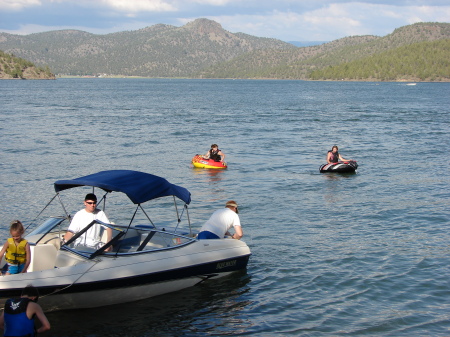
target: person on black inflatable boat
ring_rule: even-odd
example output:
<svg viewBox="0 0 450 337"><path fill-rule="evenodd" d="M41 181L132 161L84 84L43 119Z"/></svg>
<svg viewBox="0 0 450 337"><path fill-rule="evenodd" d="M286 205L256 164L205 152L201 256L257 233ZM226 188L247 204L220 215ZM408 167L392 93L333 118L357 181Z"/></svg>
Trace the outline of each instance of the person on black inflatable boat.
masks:
<svg viewBox="0 0 450 337"><path fill-rule="evenodd" d="M333 163L335 163L339 161L353 161L350 159L345 159L339 154L338 150L338 146L334 145L332 148L332 150L328 151L327 156L327 162L328 164Z"/></svg>
<svg viewBox="0 0 450 337"><path fill-rule="evenodd" d="M224 162L225 156L225 154L219 149L217 144L213 144L212 143L211 148L204 156L201 156L205 159L211 159L217 162Z"/></svg>

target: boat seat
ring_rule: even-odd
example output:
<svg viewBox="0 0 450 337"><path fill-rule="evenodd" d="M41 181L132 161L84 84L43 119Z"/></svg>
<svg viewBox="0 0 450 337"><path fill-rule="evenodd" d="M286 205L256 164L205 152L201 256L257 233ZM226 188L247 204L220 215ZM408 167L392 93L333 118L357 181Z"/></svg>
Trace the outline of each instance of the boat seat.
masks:
<svg viewBox="0 0 450 337"><path fill-rule="evenodd" d="M126 237L119 241L119 243L114 247L114 251L117 251L121 253L136 251L140 244L140 235L136 235L131 237Z"/></svg>
<svg viewBox="0 0 450 337"><path fill-rule="evenodd" d="M55 263L57 254L57 250L54 244L48 243L50 244L30 245L31 256L31 260L30 264L28 268L28 272L50 269L54 268Z"/></svg>
<svg viewBox="0 0 450 337"><path fill-rule="evenodd" d="M55 234L51 233L53 234L48 234L44 236L40 241L39 239L39 245L46 244L50 244L54 245L57 250L59 250L61 241L64 236L62 233L61 236L57 234Z"/></svg>

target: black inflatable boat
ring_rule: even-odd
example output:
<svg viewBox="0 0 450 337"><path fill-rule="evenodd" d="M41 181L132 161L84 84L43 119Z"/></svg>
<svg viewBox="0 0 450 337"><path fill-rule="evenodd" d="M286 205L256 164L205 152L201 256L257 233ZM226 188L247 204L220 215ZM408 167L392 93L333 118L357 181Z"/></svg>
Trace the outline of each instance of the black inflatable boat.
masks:
<svg viewBox="0 0 450 337"><path fill-rule="evenodd" d="M353 173L357 170L358 165L356 161L347 161L345 162L339 162L327 164L324 164L320 166L320 173L327 173L331 172L340 173Z"/></svg>

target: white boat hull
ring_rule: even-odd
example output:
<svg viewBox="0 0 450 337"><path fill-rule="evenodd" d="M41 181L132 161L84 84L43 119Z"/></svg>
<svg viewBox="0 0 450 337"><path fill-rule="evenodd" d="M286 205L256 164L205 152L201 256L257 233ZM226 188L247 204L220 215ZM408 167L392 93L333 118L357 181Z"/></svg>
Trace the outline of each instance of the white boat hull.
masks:
<svg viewBox="0 0 450 337"><path fill-rule="evenodd" d="M243 241L228 239L222 240L200 240L179 248L136 254L132 254L118 258L113 254L106 254L98 257L93 260L85 260L81 263L70 266L30 272L25 274L11 275L0 278L0 303L4 302L7 298L19 295L21 289L30 284L38 288L41 294L40 303L43 308L48 311L78 308L89 308L135 301L179 290L193 286L210 278L222 277L236 270L245 269L251 252ZM81 259L66 251L58 251L58 258L65 261L69 258Z"/></svg>
<svg viewBox="0 0 450 337"><path fill-rule="evenodd" d="M94 187L104 192L103 209L105 206L107 193L118 192L124 193L136 207L130 223L107 223L94 219L81 230L74 234L67 241L62 241L68 230L71 217L63 206L64 215L51 216L31 231L25 238L29 242L31 253L31 262L26 273L0 276L0 306L9 298L20 296L23 289L30 284L37 288L40 294L39 304L46 310L79 309L97 307L135 301L187 288L211 278L220 277L235 271L245 269L251 254L248 246L243 241L231 239L205 240L197 240L191 228L187 207L191 200L190 192L184 188L170 183L163 178L142 172L127 170L109 170L74 179L58 180L54 185L57 193L47 205L43 211L55 200L63 204L58 194L62 191L76 187ZM151 209L152 219L141 204L164 197L173 198L172 212L176 217L176 227L166 226L174 221L167 218L168 204L163 202L164 210ZM95 236L86 241L90 229L96 226ZM185 203L183 208L177 206L177 200L181 200ZM114 204L109 196L107 202ZM123 205L120 199L116 205ZM186 213L186 220L181 219Z"/></svg>

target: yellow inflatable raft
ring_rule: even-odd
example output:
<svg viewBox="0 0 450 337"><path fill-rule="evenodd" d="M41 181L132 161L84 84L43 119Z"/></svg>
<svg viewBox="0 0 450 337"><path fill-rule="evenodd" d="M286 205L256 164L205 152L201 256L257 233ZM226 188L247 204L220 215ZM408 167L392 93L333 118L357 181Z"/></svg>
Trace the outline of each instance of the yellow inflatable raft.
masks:
<svg viewBox="0 0 450 337"><path fill-rule="evenodd" d="M226 169L228 165L224 162L217 162L213 160L209 159L205 159L201 156L197 154L192 159L192 163L194 167L199 168L219 169Z"/></svg>

